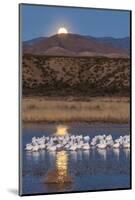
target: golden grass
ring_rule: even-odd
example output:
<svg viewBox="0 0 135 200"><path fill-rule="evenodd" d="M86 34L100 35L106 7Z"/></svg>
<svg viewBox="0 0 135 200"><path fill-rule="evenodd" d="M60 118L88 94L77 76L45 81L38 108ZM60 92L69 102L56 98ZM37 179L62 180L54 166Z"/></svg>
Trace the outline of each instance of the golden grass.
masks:
<svg viewBox="0 0 135 200"><path fill-rule="evenodd" d="M89 100L85 101L71 100L73 101L63 100L55 100L49 99L51 100L41 97L31 97L27 98L23 98L22 103L22 117L24 122L59 122L57 121L66 122L82 121L87 122L102 122L125 123L129 122L130 118L130 107L129 98L123 97L109 97L111 98L101 97L89 98Z"/></svg>

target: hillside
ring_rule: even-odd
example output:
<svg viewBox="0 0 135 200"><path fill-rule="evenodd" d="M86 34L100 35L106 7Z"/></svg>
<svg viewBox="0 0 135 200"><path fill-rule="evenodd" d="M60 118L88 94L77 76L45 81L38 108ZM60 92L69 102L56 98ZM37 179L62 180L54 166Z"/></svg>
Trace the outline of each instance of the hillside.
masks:
<svg viewBox="0 0 135 200"><path fill-rule="evenodd" d="M97 38L82 36L82 35L67 33L69 34L57 34L47 38L43 37L35 39L25 42L23 42L23 53L39 55L53 55L58 56L56 55L67 56L83 56L96 56L98 55L103 56L105 55L109 57L112 57L112 55L116 57L127 57L129 56L129 52L127 49L121 48L117 45L113 46L112 43L107 43L106 41L102 41L99 39L95 39Z"/></svg>
<svg viewBox="0 0 135 200"><path fill-rule="evenodd" d="M93 39L96 41L104 43L114 47L124 49L128 51L129 53L130 51L130 37L119 38L107 37L101 37L95 38L97 37L86 36L86 38Z"/></svg>
<svg viewBox="0 0 135 200"><path fill-rule="evenodd" d="M111 96L115 95L122 96L128 96L130 91L130 59L126 58L118 58L96 57L66 57L58 56L60 57L52 56L47 56L39 55L41 56L25 54L23 57L23 69L22 73L23 85L23 95L34 95L57 96L65 96L69 95L74 96Z"/></svg>

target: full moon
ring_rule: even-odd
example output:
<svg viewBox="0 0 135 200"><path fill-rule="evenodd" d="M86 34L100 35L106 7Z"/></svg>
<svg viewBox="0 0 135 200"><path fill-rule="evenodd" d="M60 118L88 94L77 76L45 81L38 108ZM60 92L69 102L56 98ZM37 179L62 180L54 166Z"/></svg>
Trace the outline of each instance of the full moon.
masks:
<svg viewBox="0 0 135 200"><path fill-rule="evenodd" d="M66 28L62 27L61 26L58 30L58 34L67 34L68 32Z"/></svg>

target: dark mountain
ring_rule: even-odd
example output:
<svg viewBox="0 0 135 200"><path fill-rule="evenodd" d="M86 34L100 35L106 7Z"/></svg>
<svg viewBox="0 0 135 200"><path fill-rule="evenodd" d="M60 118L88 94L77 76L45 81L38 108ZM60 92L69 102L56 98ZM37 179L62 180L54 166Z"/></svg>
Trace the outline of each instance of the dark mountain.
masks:
<svg viewBox="0 0 135 200"><path fill-rule="evenodd" d="M118 57L127 57L128 55L128 50L125 48L120 48L106 42L105 37L103 42L100 37L100 40L89 36L89 39L88 37L75 34L71 34L69 33L67 34L57 34L47 38L45 37L37 38L29 41L25 41L23 44L23 52L28 54L43 55L52 55L71 56L94 56L98 55L99 56Z"/></svg>
<svg viewBox="0 0 135 200"><path fill-rule="evenodd" d="M36 38L29 40L23 42L23 45L34 45L39 43L37 42L40 42L48 38L46 37L40 37Z"/></svg>
<svg viewBox="0 0 135 200"><path fill-rule="evenodd" d="M93 40L97 41L107 44L111 45L117 48L120 48L125 49L129 51L130 49L130 37L119 38L107 37L101 37L97 38L89 36L86 36L86 38L91 39L95 39Z"/></svg>

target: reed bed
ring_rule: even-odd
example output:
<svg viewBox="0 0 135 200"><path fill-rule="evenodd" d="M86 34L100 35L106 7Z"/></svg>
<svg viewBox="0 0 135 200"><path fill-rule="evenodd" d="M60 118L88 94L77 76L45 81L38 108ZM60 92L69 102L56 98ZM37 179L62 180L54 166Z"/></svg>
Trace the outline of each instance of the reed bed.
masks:
<svg viewBox="0 0 135 200"><path fill-rule="evenodd" d="M100 97L90 98L86 100L80 100L82 101L68 99L66 100L56 100L50 99L50 100L43 97L26 97L28 98L23 98L22 103L22 118L24 122L77 122L75 121L84 122L101 122L122 123L128 123L130 119L130 103L129 98L125 97Z"/></svg>

